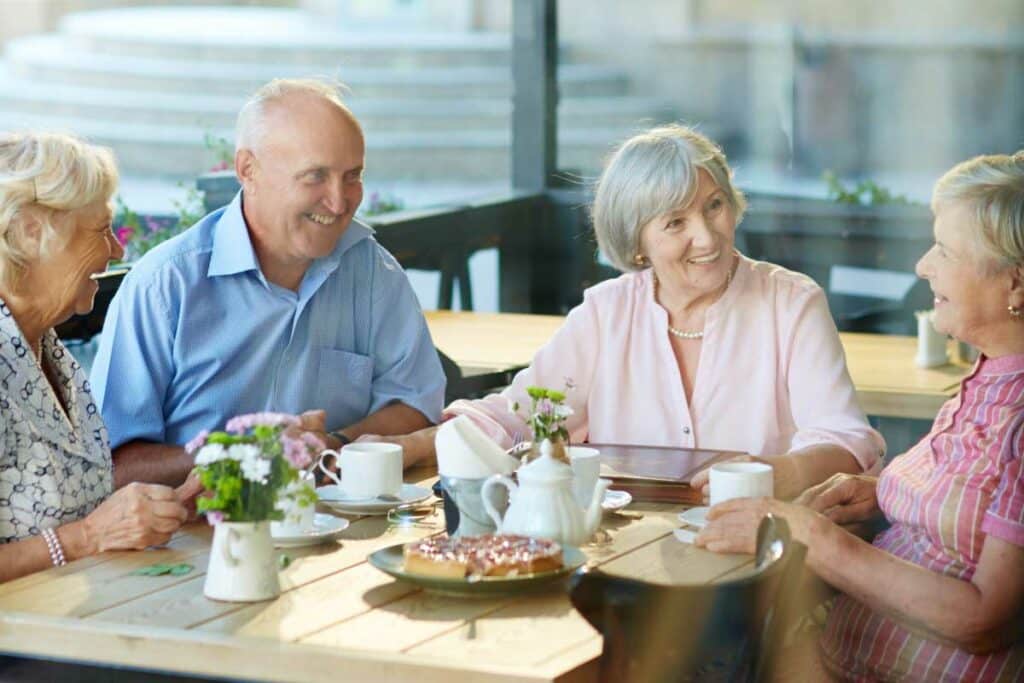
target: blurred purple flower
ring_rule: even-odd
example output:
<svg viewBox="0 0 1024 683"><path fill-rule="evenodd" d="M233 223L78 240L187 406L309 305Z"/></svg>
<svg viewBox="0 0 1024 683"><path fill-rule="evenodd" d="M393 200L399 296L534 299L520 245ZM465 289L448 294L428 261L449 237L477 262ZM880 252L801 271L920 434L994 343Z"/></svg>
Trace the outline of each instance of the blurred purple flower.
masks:
<svg viewBox="0 0 1024 683"><path fill-rule="evenodd" d="M206 444L206 440L210 433L209 430L203 430L185 445L185 450L187 454L192 455Z"/></svg>
<svg viewBox="0 0 1024 683"><path fill-rule="evenodd" d="M537 402L536 413L542 415L551 415L554 411L554 404L549 398L543 398Z"/></svg>
<svg viewBox="0 0 1024 683"><path fill-rule="evenodd" d="M226 425L226 431L237 434L243 434L249 429L258 425L269 426L297 426L301 423L298 418L292 415L282 413L264 412L237 416L228 421Z"/></svg>
<svg viewBox="0 0 1024 683"><path fill-rule="evenodd" d="M212 526L220 523L225 520L225 516L224 512L217 510L209 510L205 512L208 523Z"/></svg>
<svg viewBox="0 0 1024 683"><path fill-rule="evenodd" d="M280 438L285 459L296 469L305 469L312 461L312 455L309 447L302 438L296 438L283 434Z"/></svg>

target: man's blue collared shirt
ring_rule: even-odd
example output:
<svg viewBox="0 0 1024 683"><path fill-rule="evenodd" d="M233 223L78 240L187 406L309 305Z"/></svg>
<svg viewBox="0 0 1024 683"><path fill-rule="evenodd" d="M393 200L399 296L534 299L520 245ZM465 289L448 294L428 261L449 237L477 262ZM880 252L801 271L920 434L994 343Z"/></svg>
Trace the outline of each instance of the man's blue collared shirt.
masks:
<svg viewBox="0 0 1024 683"><path fill-rule="evenodd" d="M226 207L211 213L187 231L152 250L131 269L110 305L91 375L93 392L109 431L112 449L134 439L182 445L203 429L219 429L233 415L269 410L292 413L319 408L326 409L328 430L345 427L397 400L414 408L436 423L441 416L445 379L418 302L403 270L391 255L373 239L371 229L353 220L331 254L310 264L297 293L268 282L262 274L243 219L240 194Z"/></svg>

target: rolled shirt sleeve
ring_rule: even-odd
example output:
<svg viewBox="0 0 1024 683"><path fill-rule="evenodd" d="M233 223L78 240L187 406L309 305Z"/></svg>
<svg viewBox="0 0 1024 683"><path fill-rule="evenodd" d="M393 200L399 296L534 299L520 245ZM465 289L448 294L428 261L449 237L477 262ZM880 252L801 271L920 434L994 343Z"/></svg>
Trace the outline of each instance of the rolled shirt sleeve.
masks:
<svg viewBox="0 0 1024 683"><path fill-rule="evenodd" d="M857 400L855 389L846 365L845 354L823 290L815 286L794 310L787 357L781 360L785 363L792 416L797 428L792 438L791 449L797 450L818 444L833 444L848 450L856 459L865 472L876 472L881 468L886 446L880 434L869 426Z"/></svg>
<svg viewBox="0 0 1024 683"><path fill-rule="evenodd" d="M983 532L1019 546L1024 546L1024 421L1021 421L1010 441L1009 450L1010 457L1003 469L1000 481L992 497L991 503L984 516L981 526Z"/></svg>

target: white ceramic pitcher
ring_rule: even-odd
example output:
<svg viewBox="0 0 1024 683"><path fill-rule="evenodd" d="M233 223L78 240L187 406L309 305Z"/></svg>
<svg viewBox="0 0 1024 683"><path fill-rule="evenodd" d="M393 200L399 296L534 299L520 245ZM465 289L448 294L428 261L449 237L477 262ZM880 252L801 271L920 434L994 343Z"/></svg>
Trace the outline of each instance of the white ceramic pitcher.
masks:
<svg viewBox="0 0 1024 683"><path fill-rule="evenodd" d="M255 602L276 598L280 593L277 563L270 533L270 523L266 521L256 522L221 522L216 525L204 587L204 594L210 599L237 602Z"/></svg>
<svg viewBox="0 0 1024 683"><path fill-rule="evenodd" d="M570 466L552 458L550 441L546 440L541 444L541 456L518 470L518 486L504 475L494 475L485 482L481 494L485 509L498 528L499 533L517 534L531 537L551 539L567 545L581 545L589 540L599 525L602 514L601 502L610 481L600 479L587 509L582 508L575 498L573 487L573 473ZM503 486L509 489L510 498L509 507L502 518L491 502L491 489L496 486Z"/></svg>

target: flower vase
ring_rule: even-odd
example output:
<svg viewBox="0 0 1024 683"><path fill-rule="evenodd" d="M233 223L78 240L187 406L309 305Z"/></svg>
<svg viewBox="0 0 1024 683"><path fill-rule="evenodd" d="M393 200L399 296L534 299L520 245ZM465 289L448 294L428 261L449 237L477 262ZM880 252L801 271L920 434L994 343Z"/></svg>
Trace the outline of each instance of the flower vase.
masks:
<svg viewBox="0 0 1024 683"><path fill-rule="evenodd" d="M277 564L268 521L254 522L222 522L215 525L214 535L204 587L206 597L216 600L234 602L256 602L276 598L280 593Z"/></svg>

